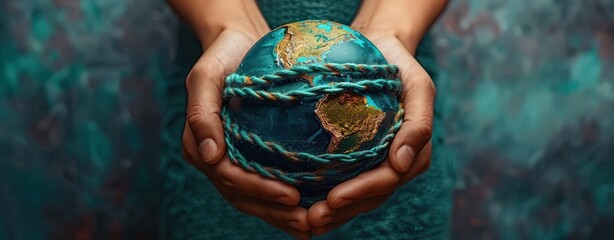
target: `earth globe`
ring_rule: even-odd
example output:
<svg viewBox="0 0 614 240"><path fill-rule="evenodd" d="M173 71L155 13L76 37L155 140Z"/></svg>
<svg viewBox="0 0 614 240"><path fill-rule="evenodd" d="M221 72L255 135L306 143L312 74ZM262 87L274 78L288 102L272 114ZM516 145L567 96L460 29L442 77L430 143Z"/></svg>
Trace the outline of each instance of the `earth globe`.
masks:
<svg viewBox="0 0 614 240"><path fill-rule="evenodd" d="M398 94L401 87L396 66L389 65L377 47L361 34L348 26L331 21L319 20L309 20L282 25L264 36L248 51L235 73L227 77L223 94L224 102L222 113L229 158L247 171L284 182L297 188L301 195L300 206L307 207L326 198L327 193L335 186L373 168L386 158L388 147L401 122L402 108L398 100Z"/></svg>

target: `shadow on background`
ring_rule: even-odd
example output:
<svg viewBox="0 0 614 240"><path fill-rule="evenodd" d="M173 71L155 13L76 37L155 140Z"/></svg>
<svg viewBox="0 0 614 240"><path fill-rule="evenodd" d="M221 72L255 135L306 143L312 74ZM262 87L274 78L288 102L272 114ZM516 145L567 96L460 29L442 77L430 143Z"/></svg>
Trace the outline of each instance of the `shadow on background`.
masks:
<svg viewBox="0 0 614 240"><path fill-rule="evenodd" d="M614 142L614 2L607 0L570 1L541 0L505 1L456 0L452 2L433 30L436 54L442 71L438 94L443 95L446 119L447 143L456 149L458 178L455 192L452 235L458 239L606 239L614 234ZM157 239L159 233L160 193L160 129L166 77L171 71L170 62L178 56L175 51L177 21L163 1L128 0L124 1L15 0L0 2L0 184L0 239Z"/></svg>

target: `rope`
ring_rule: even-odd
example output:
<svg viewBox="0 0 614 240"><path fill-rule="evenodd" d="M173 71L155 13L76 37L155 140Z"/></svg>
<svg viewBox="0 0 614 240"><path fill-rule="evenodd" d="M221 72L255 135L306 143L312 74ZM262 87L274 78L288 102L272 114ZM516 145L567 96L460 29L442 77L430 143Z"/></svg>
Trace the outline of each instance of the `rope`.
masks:
<svg viewBox="0 0 614 240"><path fill-rule="evenodd" d="M258 77L232 74L227 77L223 97L226 101L232 97L250 98L256 100L285 102L298 100L307 97L313 97L349 91L359 92L388 91L399 92L401 88L401 83L396 77L399 71L397 67L392 65L337 64L311 64L296 66L289 69L279 70L271 74ZM269 153L280 156L295 162L311 162L324 165L338 162L351 163L370 158L374 158L386 152L390 143L401 126L404 112L400 107L394 118L394 123L377 145L369 149L343 154L334 154L330 153L316 154L290 151L275 142L265 140L253 133L240 128L237 124L232 122L226 107L224 107L221 114L225 132L225 140L228 150L228 155L231 161L250 172L257 173L265 177L280 180L289 184L296 184L306 181L318 181L322 178L310 172L285 172L278 169L263 166L256 162L247 160L233 144L233 142L240 141L248 142ZM318 73L324 75L350 76L363 78L368 77L380 77L373 80L364 80L356 82L336 82L328 85L314 86L299 90L293 90L285 92L278 92L252 89L255 87L286 83L295 80L309 73Z"/></svg>
<svg viewBox="0 0 614 240"><path fill-rule="evenodd" d="M393 65L376 65L356 64L348 63L344 64L328 63L323 64L311 64L294 66L289 69L284 69L278 70L274 73L258 77L254 76L245 76L236 74L232 74L227 77L225 83L227 87L244 86L253 86L275 84L280 84L289 81L294 81L308 73L319 73L325 75L337 75L360 76L368 76L381 75L387 78L396 76L399 72L398 67Z"/></svg>
<svg viewBox="0 0 614 240"><path fill-rule="evenodd" d="M283 93L260 90L254 90L251 88L245 87L241 88L229 87L225 88L224 93L224 97L228 98L234 96L238 96L246 98L249 97L260 100L281 101L295 101L307 97L312 97L324 94L331 94L343 92L348 90L357 92L382 91L398 91L401 86L399 80L376 79L378 80L367 80L359 81L354 83L350 82L345 82L333 83L329 85L322 85L299 90L294 90Z"/></svg>

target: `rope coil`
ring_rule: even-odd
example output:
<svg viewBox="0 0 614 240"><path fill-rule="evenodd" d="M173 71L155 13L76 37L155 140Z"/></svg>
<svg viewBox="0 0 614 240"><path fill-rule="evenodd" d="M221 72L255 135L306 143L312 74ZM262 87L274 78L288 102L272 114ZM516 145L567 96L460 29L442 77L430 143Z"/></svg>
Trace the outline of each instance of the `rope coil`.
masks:
<svg viewBox="0 0 614 240"><path fill-rule="evenodd" d="M392 65L338 64L314 64L295 66L289 69L278 70L272 74L257 77L232 74L227 77L225 82L226 86L223 93L223 97L225 101L232 97L250 98L255 100L289 102L304 98L351 91L360 93L365 92L400 91L402 85L397 77L399 71L397 67ZM359 161L368 158L373 158L386 152L390 143L403 122L403 110L401 106L395 115L393 124L376 146L366 150L356 151L346 154L331 153L315 154L289 151L282 146L274 142L265 140L253 133L240 128L237 124L231 122L226 105L222 110L222 119L225 132L225 139L228 150L228 155L231 161L250 172L258 173L265 177L277 179L290 184L295 184L305 181L317 181L322 178L310 172L286 172L276 169L263 166L256 162L247 160L232 143L236 141L246 141L269 153L283 157L291 161L300 162L314 162L318 164L328 164L336 162L350 163ZM377 77L376 79L353 82L335 82L328 85L314 86L304 89L281 92L256 90L252 88L274 84L281 84L296 80L308 73L318 73L324 75L347 75L355 77Z"/></svg>

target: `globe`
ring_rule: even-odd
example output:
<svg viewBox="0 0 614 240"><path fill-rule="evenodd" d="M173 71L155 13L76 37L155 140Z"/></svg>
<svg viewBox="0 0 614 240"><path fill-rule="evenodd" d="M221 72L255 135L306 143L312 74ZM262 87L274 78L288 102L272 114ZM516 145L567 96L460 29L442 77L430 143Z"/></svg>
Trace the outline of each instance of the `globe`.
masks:
<svg viewBox="0 0 614 240"><path fill-rule="evenodd" d="M287 24L273 30L260 39L246 54L235 73L227 77L224 93L223 117L229 158L247 171L261 174L265 177L280 180L297 188L301 195L300 205L306 207L326 198L327 193L335 186L373 168L386 158L388 145L399 125L401 108L397 96L401 86L397 77L398 69L388 63L376 46L358 32L345 25L330 21L311 20Z"/></svg>

